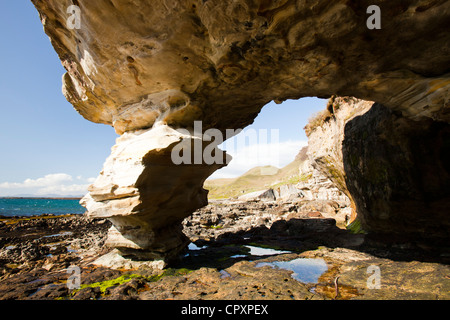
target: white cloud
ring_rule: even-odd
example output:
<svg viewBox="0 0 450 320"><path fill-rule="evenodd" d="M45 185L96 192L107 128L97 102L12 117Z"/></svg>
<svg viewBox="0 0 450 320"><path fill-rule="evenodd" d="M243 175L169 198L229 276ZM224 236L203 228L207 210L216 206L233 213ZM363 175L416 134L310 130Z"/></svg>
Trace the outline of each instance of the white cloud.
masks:
<svg viewBox="0 0 450 320"><path fill-rule="evenodd" d="M298 140L296 141L291 141L267 143L256 144L240 147L232 147L228 149L226 145L219 146L222 150L226 150L233 158L227 166L215 172L209 179L228 178L232 178L237 177L249 170L257 166L263 166L270 165L281 168L292 162L302 147L307 146L307 141Z"/></svg>
<svg viewBox="0 0 450 320"><path fill-rule="evenodd" d="M56 174L50 174L38 179L27 179L21 183L15 183L5 182L0 184L0 188L16 189L21 188L25 188L44 187L53 185L67 181L72 181L72 177L70 175L62 173L58 173Z"/></svg>
<svg viewBox="0 0 450 320"><path fill-rule="evenodd" d="M27 179L22 182L6 182L0 183L0 196L11 196L23 194L28 194L41 196L49 194L65 196L70 195L81 195L87 193L87 188L94 178L83 179L80 175L76 178L81 184L76 184L70 183L74 180L71 175L63 173L57 173L55 174L49 174L37 179Z"/></svg>

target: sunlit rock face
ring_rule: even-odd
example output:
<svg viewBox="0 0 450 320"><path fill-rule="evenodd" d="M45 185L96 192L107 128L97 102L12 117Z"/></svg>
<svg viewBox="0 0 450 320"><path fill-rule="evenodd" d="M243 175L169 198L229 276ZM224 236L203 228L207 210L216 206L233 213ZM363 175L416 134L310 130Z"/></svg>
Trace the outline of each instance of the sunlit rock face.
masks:
<svg viewBox="0 0 450 320"><path fill-rule="evenodd" d="M357 99L352 97L332 97L328 102L326 109L311 118L305 129L308 136L308 150L307 155L312 167L323 175L349 199L351 212L351 216L349 222L353 222L357 215L355 203L353 197L348 188L346 179L347 175L344 167L342 146L345 138L345 125L354 118L367 112L372 106L374 102ZM358 136L357 139L363 139L363 137Z"/></svg>
<svg viewBox="0 0 450 320"><path fill-rule="evenodd" d="M153 139L161 140L161 145L151 143L130 156L138 164L134 167L121 158L107 160L104 170L84 200L90 214L110 217L116 227L111 232L111 244L121 248L147 248L149 252L167 252L182 247L183 237L175 231L164 232L164 226L173 226L185 215L206 202L206 195L199 191L205 178L220 166L198 165L187 174L185 170L167 162L167 154L159 154L171 150L173 141L151 128L157 122L163 122L167 130L192 127L195 120L202 121L203 129L216 128L220 130L241 128L250 124L264 105L273 100L277 102L309 96L328 97L332 95L351 96L378 102L412 120L430 119L449 122L450 55L448 25L450 18L450 2L443 0L382 1L206 0L183 1L177 0L32 0L40 15L44 28L67 71L63 78L63 93L81 115L90 121L111 125L125 139L137 140L140 130L150 130ZM381 10L381 29L369 29L367 7L377 4ZM154 179L153 172L159 176L162 162L167 179ZM120 139L111 156L123 145ZM149 243L161 243L159 249ZM166 193L152 190L171 190ZM161 156L164 160L152 161ZM176 194L179 200L171 200Z"/></svg>
<svg viewBox="0 0 450 320"><path fill-rule="evenodd" d="M450 123L428 119L419 121L406 118L399 113L379 104L350 97L336 97L329 100L327 109L312 119L305 129L308 133L308 156L314 168L330 179L339 190L348 196L351 201L352 221L358 216L364 230L387 238L391 235L396 237L430 241L442 244L450 238L450 221L449 217L450 197Z"/></svg>
<svg viewBox="0 0 450 320"><path fill-rule="evenodd" d="M348 95L379 102L389 107L399 109L412 118L427 117L450 120L450 113L443 108L448 101L449 46L448 23L450 16L450 4L446 1L427 0L405 1L368 1L216 0L200 1L158 0L85 1L32 0L40 14L45 29L68 72L63 78L63 89L67 98L84 117L91 121L113 125L118 133L150 127L160 115L173 125L186 126L194 120L203 120L205 127L236 128L250 124L263 106L272 100L280 101L310 96ZM367 7L378 4L381 10L381 30L368 30L367 25ZM73 3L80 8L80 29L67 29L68 20L72 15L66 11Z"/></svg>
<svg viewBox="0 0 450 320"><path fill-rule="evenodd" d="M88 216L95 218L108 218L113 222L106 244L119 249L122 254L136 259L157 260L168 262L176 258L189 241L182 232L181 221L195 210L207 205L207 191L201 187L205 179L229 160L225 153L216 148L216 152L222 157L222 165L216 164L195 163L189 159L188 163L174 164L172 151L175 146L186 146L187 153L198 141L202 147L202 139L186 131L180 132L160 123L149 130L125 133L118 139L99 176L89 188L89 193L80 201L88 210Z"/></svg>

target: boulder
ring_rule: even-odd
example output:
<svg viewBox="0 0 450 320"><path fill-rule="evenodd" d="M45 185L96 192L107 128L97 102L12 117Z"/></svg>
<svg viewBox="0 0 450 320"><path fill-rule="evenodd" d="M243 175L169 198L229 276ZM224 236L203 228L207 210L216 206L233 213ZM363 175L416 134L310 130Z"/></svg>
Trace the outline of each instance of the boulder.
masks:
<svg viewBox="0 0 450 320"><path fill-rule="evenodd" d="M303 195L297 186L293 184L285 184L278 187L274 190L276 200L287 200L294 199L298 197L302 197Z"/></svg>
<svg viewBox="0 0 450 320"><path fill-rule="evenodd" d="M344 207L350 205L350 201L347 195L336 187L335 183L324 174L315 168L314 167L309 159L306 159L299 168L299 174L300 180L296 187L300 191L303 196L303 199L308 200L330 200L339 202Z"/></svg>
<svg viewBox="0 0 450 320"><path fill-rule="evenodd" d="M265 190L257 191L242 195L243 196L238 197L238 200L243 201L254 200L273 201L277 199L276 194L275 194L273 189L267 189L269 190Z"/></svg>

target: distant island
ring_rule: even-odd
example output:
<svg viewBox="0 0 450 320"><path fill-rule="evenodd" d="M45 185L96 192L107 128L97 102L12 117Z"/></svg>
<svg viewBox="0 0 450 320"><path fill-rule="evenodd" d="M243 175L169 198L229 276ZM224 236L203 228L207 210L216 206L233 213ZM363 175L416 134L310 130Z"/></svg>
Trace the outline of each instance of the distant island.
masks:
<svg viewBox="0 0 450 320"><path fill-rule="evenodd" d="M0 197L0 199L44 199L61 200L81 200L82 197L42 197L24 196L6 196L4 197Z"/></svg>

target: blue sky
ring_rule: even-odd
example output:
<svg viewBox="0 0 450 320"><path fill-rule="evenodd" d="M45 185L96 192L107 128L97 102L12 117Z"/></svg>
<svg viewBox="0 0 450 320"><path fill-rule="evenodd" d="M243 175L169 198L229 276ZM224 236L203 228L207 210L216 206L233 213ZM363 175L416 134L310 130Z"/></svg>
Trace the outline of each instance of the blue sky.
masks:
<svg viewBox="0 0 450 320"><path fill-rule="evenodd" d="M65 71L43 30L37 11L29 0L6 1L0 1L0 26L2 42L0 53L0 196L7 196L24 194L41 195L53 194L64 195L80 195L85 193L86 188L98 174L117 137L112 127L105 125L91 123L78 114L63 96L61 89L61 78ZM279 143L290 147L290 152L284 152L280 165L287 164L306 140L303 128L311 114L325 108L326 101L314 98L307 98L297 101L288 101L280 105L270 104L264 107L251 129L279 129ZM228 177L242 173L248 169L238 166L239 149L233 153L235 165L219 171L214 177Z"/></svg>
<svg viewBox="0 0 450 320"><path fill-rule="evenodd" d="M258 166L271 165L280 168L286 165L294 160L294 158L302 147L307 145L307 138L303 129L311 115L325 108L327 100L309 97L298 100L288 100L279 105L272 102L264 106L262 110L252 125L245 128L241 136L246 134L249 136L248 132L253 130L256 134L256 145L252 144L248 139L245 144L239 144L239 135L227 141L219 147L231 155L233 159L226 167L215 172L210 178L230 178L238 176L252 168ZM268 143L263 142L264 137ZM278 133L272 134L273 130Z"/></svg>

